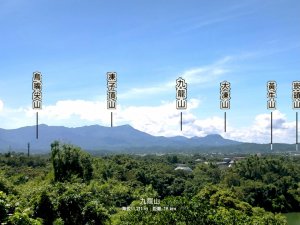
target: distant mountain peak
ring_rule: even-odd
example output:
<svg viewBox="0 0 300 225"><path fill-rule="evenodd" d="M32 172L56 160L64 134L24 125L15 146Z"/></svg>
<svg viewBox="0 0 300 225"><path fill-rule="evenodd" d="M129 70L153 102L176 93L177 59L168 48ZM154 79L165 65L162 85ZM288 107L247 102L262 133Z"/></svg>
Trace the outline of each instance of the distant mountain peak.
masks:
<svg viewBox="0 0 300 225"><path fill-rule="evenodd" d="M219 134L209 134L205 137L216 138L225 139Z"/></svg>
<svg viewBox="0 0 300 225"><path fill-rule="evenodd" d="M134 128L132 126L128 124L126 124L117 126L118 127L123 127Z"/></svg>
<svg viewBox="0 0 300 225"><path fill-rule="evenodd" d="M23 151L27 149L27 143L31 143L31 150L38 152L50 151L50 144L55 140L61 140L67 143L71 143L79 146L87 150L113 150L124 151L134 149L148 149L155 151L160 148L168 150L177 149L181 149L184 151L190 148L194 148L214 146L226 146L239 144L239 142L225 139L219 134L210 134L204 137L199 137L187 138L183 136L168 137L154 136L138 130L127 124L111 127L113 128L99 125L92 125L70 128L62 126L49 126L45 124L40 124L39 139L36 139L35 134L35 126L26 127L10 130L0 129L0 151L7 151L9 145L10 147L16 151L21 150Z"/></svg>
<svg viewBox="0 0 300 225"><path fill-rule="evenodd" d="M225 139L219 134L207 134L207 135L202 137L196 136L192 137L192 139L197 139L210 138L214 138Z"/></svg>
<svg viewBox="0 0 300 225"><path fill-rule="evenodd" d="M115 128L119 128L128 129L132 129L137 130L130 125L126 124L123 125L115 126L113 127Z"/></svg>

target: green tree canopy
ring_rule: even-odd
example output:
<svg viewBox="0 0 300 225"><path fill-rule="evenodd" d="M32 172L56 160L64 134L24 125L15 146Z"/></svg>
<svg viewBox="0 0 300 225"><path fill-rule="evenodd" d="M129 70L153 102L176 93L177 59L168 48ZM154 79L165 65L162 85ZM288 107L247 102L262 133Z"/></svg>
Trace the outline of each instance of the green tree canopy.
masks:
<svg viewBox="0 0 300 225"><path fill-rule="evenodd" d="M85 181L91 180L93 171L92 162L90 155L83 151L78 147L71 145L65 144L61 145L58 141L54 141L51 145L51 160L53 165L54 171L54 175L55 181L69 181L72 177L76 177L81 178Z"/></svg>

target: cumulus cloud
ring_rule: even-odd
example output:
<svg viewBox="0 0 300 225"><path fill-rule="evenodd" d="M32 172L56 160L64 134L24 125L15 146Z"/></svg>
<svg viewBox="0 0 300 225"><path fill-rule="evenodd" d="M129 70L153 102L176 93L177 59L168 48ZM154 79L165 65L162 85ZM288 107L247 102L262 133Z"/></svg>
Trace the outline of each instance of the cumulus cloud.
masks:
<svg viewBox="0 0 300 225"><path fill-rule="evenodd" d="M271 129L271 117L270 113L266 114L260 114L255 117L252 126L244 128L236 129L231 127L229 131L225 136L229 138L247 142L264 143L270 143ZM295 143L295 132L296 126L295 121L288 121L285 114L276 109L273 113L273 143Z"/></svg>
<svg viewBox="0 0 300 225"><path fill-rule="evenodd" d="M121 110L123 111L119 113L117 119L120 121L130 124L137 129L144 131L153 135L162 136L167 136L186 135L190 131L185 130L181 134L180 127L180 111L176 109L176 102L175 101L171 102L165 102L164 104L154 107L142 106L144 107L128 107ZM200 103L200 101L196 99L191 99L188 103L188 110L184 111L183 116L184 120L189 119L194 117L190 111L198 107Z"/></svg>
<svg viewBox="0 0 300 225"><path fill-rule="evenodd" d="M108 125L110 120L110 113L105 109L107 108L106 101L97 101L75 100L62 100L57 102L53 105L44 106L42 110L39 111L40 118L40 122L51 125L56 125L63 124L67 126L77 127L86 124L88 125L93 124L99 124ZM27 118L34 118L36 112L29 107L25 110L25 114Z"/></svg>

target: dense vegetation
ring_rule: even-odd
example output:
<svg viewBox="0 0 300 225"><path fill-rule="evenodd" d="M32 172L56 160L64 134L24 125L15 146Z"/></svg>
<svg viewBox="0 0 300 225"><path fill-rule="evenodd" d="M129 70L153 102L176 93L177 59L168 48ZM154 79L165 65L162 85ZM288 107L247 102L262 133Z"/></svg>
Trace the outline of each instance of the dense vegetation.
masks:
<svg viewBox="0 0 300 225"><path fill-rule="evenodd" d="M262 156L250 156L235 163L231 168L218 166L215 162L219 161L217 157L199 155L187 156L182 155L146 156L116 155L93 157L79 148L71 145L63 145L55 141L51 146L51 156L36 156L28 157L22 154L8 153L0 155L0 223L17 225L44 224L67 225L80 224L173 224L213 224L218 225L247 224L286 224L285 217L279 213L283 212L300 212L300 158L270 155ZM174 170L179 163L187 165L194 171Z"/></svg>

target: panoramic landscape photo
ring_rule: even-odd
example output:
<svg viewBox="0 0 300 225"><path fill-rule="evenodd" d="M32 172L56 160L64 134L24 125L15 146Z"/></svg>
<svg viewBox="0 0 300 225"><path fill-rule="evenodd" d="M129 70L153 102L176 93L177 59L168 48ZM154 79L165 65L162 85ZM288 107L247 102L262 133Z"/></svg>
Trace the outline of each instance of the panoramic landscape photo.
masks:
<svg viewBox="0 0 300 225"><path fill-rule="evenodd" d="M298 113L300 109L300 1L294 0L214 0L117 1L45 0L0 0L0 225L9 225L209 225L300 225L300 150L298 144Z"/></svg>

